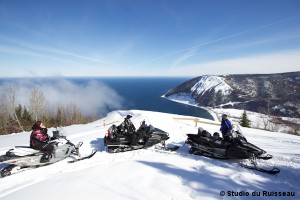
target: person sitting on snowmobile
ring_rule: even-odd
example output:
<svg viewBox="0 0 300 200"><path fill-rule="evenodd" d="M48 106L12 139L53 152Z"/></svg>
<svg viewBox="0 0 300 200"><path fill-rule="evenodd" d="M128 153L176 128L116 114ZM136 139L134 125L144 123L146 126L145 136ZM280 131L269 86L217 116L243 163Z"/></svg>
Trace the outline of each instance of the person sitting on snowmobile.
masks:
<svg viewBox="0 0 300 200"><path fill-rule="evenodd" d="M34 123L32 127L32 132L30 136L30 147L37 150L45 151L40 161L41 163L48 162L51 157L52 153L54 149L54 145L50 143L48 143L50 140L50 138L48 134L47 133L47 129L41 121L38 121Z"/></svg>
<svg viewBox="0 0 300 200"><path fill-rule="evenodd" d="M124 121L120 124L118 128L119 128L120 132L126 136L128 136L130 140L130 146L134 145L136 137L137 137L135 133L136 131L136 129L134 125L130 119L132 117L131 115L127 115L124 119Z"/></svg>
<svg viewBox="0 0 300 200"><path fill-rule="evenodd" d="M143 139L147 137L146 132L146 130L147 126L145 121L146 120L142 121L140 126L138 130L135 132L136 136L135 140L133 144L137 144L140 140L143 141L145 140Z"/></svg>
<svg viewBox="0 0 300 200"><path fill-rule="evenodd" d="M227 119L227 115L226 114L222 114L221 118L222 117L220 132L221 131L223 139L226 141L229 141L230 139L231 133L233 128L231 122Z"/></svg>

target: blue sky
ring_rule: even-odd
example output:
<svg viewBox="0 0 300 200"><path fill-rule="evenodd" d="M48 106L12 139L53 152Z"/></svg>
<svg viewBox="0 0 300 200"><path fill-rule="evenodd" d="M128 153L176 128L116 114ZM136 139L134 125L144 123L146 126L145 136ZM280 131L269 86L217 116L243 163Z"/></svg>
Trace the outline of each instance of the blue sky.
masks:
<svg viewBox="0 0 300 200"><path fill-rule="evenodd" d="M0 77L47 76L197 76L207 74L275 73L279 72L300 71L300 1L296 0L187 0L24 0L0 0Z"/></svg>

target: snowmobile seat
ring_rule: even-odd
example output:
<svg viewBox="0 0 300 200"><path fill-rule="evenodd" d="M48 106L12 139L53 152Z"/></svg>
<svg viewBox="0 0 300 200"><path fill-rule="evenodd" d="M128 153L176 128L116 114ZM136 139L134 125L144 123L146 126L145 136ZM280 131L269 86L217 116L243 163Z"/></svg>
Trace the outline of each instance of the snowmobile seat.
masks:
<svg viewBox="0 0 300 200"><path fill-rule="evenodd" d="M198 134L198 135L202 137L211 138L212 137L210 133L208 131L204 130L203 130L201 133L199 129Z"/></svg>
<svg viewBox="0 0 300 200"><path fill-rule="evenodd" d="M210 146L213 142L213 138L211 137L204 137L200 136L200 138L198 135L194 135L197 136L192 138L191 139L198 144L201 144Z"/></svg>
<svg viewBox="0 0 300 200"><path fill-rule="evenodd" d="M10 149L10 150L6 152L6 156L13 157L20 157L28 155L35 154L40 152L42 151L36 150L28 146L17 146L13 149Z"/></svg>
<svg viewBox="0 0 300 200"><path fill-rule="evenodd" d="M33 153L37 153L41 151L39 150L33 149L32 147L28 146L15 146L16 149L21 151Z"/></svg>

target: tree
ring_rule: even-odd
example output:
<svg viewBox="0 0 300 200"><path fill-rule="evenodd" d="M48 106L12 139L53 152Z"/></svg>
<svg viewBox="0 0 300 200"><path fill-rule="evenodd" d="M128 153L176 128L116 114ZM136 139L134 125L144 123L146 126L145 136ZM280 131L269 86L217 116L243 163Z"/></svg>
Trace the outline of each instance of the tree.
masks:
<svg viewBox="0 0 300 200"><path fill-rule="evenodd" d="M43 91L42 91L36 87L34 88L33 88L30 94L29 99L29 107L34 119L35 120L39 120L41 119L43 114L45 113L46 101L44 96Z"/></svg>
<svg viewBox="0 0 300 200"><path fill-rule="evenodd" d="M10 115L9 110L9 108L6 96L4 94L0 94L1 95L0 98L0 135L5 134L9 133L8 132L8 129L7 124L9 120Z"/></svg>
<svg viewBox="0 0 300 200"><path fill-rule="evenodd" d="M239 124L243 127L250 127L250 120L248 118L246 111L244 111L241 117L241 121L240 119Z"/></svg>
<svg viewBox="0 0 300 200"><path fill-rule="evenodd" d="M15 108L17 107L16 104L16 88L15 88L11 86L9 86L6 91L7 91L7 97L9 104L10 102L10 107L9 109L12 114L13 118L12 119L16 121L21 131L24 131L24 129L22 125L21 124L17 111L21 111L20 112L22 111Z"/></svg>
<svg viewBox="0 0 300 200"><path fill-rule="evenodd" d="M55 124L58 126L64 125L65 120L63 116L63 109L61 108L62 107L58 105L56 114L55 119Z"/></svg>
<svg viewBox="0 0 300 200"><path fill-rule="evenodd" d="M20 103L19 106L15 108L15 113L20 122L21 123L24 130L30 130L31 126L33 123L32 117L31 116L29 112L28 112L26 107L21 105ZM18 129L14 131L19 131ZM14 124L16 123L11 123Z"/></svg>
<svg viewBox="0 0 300 200"><path fill-rule="evenodd" d="M33 123L33 120L31 115L28 111L26 107L25 106L23 107L22 120L23 124L25 125L27 130L31 130L30 129Z"/></svg>

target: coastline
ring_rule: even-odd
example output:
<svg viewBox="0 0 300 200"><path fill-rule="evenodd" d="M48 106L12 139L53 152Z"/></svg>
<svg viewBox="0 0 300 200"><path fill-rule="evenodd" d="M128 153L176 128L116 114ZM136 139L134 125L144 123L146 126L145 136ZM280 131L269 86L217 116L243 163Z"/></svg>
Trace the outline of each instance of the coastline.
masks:
<svg viewBox="0 0 300 200"><path fill-rule="evenodd" d="M219 119L218 115L212 108L208 107L199 106L194 103L195 104L191 103L190 104L190 100L191 100L195 101L192 99L181 100L177 99L169 98L164 95L161 96L161 97L171 101L187 105L203 109L207 111L212 117L214 120L212 121L220 122L220 117Z"/></svg>

